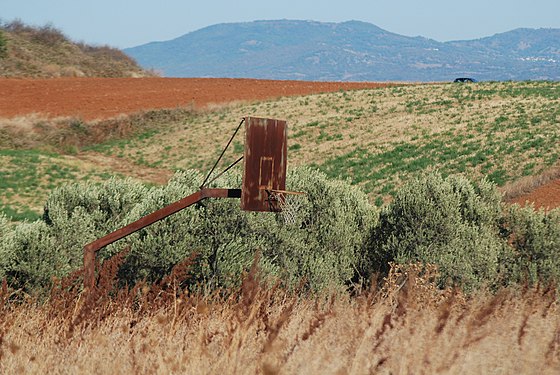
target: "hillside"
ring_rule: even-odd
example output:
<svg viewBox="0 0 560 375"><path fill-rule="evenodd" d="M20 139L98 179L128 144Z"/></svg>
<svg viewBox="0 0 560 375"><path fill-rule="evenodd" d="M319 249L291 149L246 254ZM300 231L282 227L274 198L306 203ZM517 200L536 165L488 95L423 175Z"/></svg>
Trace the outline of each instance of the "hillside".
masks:
<svg viewBox="0 0 560 375"><path fill-rule="evenodd" d="M480 80L515 80L560 79L560 29L519 29L485 38L469 41L440 42L422 37L408 37L389 32L371 24L355 21L339 23L325 23L309 21L276 20L212 25L168 41L154 42L123 50L145 67L157 70L170 77L233 77L335 81L448 81L460 76L471 76Z"/></svg>
<svg viewBox="0 0 560 375"><path fill-rule="evenodd" d="M534 177L559 167L560 132L558 128L560 84L555 82L491 82L472 84L443 84L398 86L328 93L216 105L200 110L185 107L168 110L156 110L108 120L86 122L76 118L49 120L37 115L0 121L0 163L4 166L0 187L3 211L13 218L37 217L50 190L63 183L88 180L103 181L114 175L131 177L149 183L163 183L178 169L194 168L204 172L209 170L241 117L249 115L287 119L289 126L289 166L312 165L333 177L347 179L368 192L371 201L379 205L390 200L398 187L415 176L429 170L438 170L445 175L460 174L476 180L485 177L503 187L527 178L527 186L535 183ZM243 148L243 136L239 134L225 158L224 164L237 158ZM252 87L245 85L236 89L250 91ZM559 177L555 171L549 179ZM203 87L192 92L204 92Z"/></svg>
<svg viewBox="0 0 560 375"><path fill-rule="evenodd" d="M152 76L153 74L141 68L134 60L117 49L106 46L92 46L82 43L76 43L70 40L59 30L49 25L41 27L28 26L18 21L14 21L0 26L0 52L0 77L139 77Z"/></svg>

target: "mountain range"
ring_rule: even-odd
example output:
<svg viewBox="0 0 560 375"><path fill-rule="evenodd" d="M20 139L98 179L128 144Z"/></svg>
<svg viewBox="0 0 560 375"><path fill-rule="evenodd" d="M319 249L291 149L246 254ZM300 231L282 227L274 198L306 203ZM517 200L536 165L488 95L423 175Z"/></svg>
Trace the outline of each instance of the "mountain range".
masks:
<svg viewBox="0 0 560 375"><path fill-rule="evenodd" d="M440 42L423 37L408 37L384 30L372 24L358 21L335 23L293 20L267 20L253 22L218 24L198 30L168 41L153 42L122 50L145 68L156 70L169 77L214 77L335 81L446 81L458 77L470 77L480 80L560 80L560 29L518 29L475 40Z"/></svg>

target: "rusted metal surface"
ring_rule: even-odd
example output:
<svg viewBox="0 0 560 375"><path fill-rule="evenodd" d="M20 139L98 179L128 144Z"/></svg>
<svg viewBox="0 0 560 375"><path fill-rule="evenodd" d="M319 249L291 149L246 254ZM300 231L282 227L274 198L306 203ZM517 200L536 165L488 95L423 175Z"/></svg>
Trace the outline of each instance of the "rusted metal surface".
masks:
<svg viewBox="0 0 560 375"><path fill-rule="evenodd" d="M287 154L287 126L285 121L281 120L250 117L245 118L246 134L244 154L245 165L243 179L241 198L241 209L248 211L265 211L279 212L280 208L275 200L270 200L270 190L285 190Z"/></svg>
<svg viewBox="0 0 560 375"><path fill-rule="evenodd" d="M95 284L95 260L96 254L99 250L108 245L150 225L184 209L207 198L238 198L242 195L239 189L223 189L205 188L141 218L134 222L88 244L84 248L84 286L87 288L93 288Z"/></svg>

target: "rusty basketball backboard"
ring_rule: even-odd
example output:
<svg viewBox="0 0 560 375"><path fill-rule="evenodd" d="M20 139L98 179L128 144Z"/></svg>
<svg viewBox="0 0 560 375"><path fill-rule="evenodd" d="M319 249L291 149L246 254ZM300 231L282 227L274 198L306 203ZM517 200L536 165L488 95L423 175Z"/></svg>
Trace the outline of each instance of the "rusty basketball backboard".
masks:
<svg viewBox="0 0 560 375"><path fill-rule="evenodd" d="M245 166L243 176L243 184L241 194L241 209L248 211L268 211L276 212L280 210L275 200L270 198L272 192L285 190L287 154L287 130L286 121L253 117L246 117L245 122L246 135L245 140L244 158Z"/></svg>

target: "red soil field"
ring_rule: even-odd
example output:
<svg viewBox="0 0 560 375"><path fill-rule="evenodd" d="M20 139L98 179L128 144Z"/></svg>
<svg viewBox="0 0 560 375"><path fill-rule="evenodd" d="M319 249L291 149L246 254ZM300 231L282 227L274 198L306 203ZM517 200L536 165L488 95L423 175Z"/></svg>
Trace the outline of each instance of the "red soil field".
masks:
<svg viewBox="0 0 560 375"><path fill-rule="evenodd" d="M390 84L369 82L330 82L284 81L244 79L178 78L67 78L45 79L0 79L0 117L9 118L36 113L48 117L77 117L87 120L104 119L145 110L191 106L196 109L201 109L210 104L218 104L236 101L247 101L278 98L278 97L344 90L382 87Z"/></svg>

